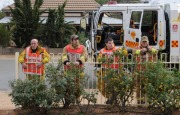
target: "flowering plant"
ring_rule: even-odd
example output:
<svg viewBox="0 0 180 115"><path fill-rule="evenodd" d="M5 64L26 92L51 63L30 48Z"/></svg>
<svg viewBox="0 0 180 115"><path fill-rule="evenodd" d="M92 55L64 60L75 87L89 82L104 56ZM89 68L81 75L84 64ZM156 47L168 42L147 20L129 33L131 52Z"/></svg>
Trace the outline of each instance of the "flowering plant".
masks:
<svg viewBox="0 0 180 115"><path fill-rule="evenodd" d="M114 56L123 57L123 56L127 56L128 55L128 51L124 48L126 47L121 47L123 48L118 48L117 50L113 52Z"/></svg>

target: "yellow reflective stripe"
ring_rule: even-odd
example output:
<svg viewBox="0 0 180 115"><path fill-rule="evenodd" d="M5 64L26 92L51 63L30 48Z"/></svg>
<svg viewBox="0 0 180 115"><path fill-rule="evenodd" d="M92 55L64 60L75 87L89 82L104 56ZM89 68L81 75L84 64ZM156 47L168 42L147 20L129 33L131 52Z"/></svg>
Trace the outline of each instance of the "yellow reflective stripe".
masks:
<svg viewBox="0 0 180 115"><path fill-rule="evenodd" d="M152 47L151 52L152 54L156 54L156 52L157 50L153 48Z"/></svg>
<svg viewBox="0 0 180 115"><path fill-rule="evenodd" d="M138 55L140 54L140 50L136 50L135 54Z"/></svg>
<svg viewBox="0 0 180 115"><path fill-rule="evenodd" d="M86 57L82 56L80 58L82 62L85 62L85 58Z"/></svg>
<svg viewBox="0 0 180 115"><path fill-rule="evenodd" d="M67 55L63 55L65 56L62 56L62 61L68 60L67 59Z"/></svg>
<svg viewBox="0 0 180 115"><path fill-rule="evenodd" d="M48 58L44 58L42 62L43 63L47 63L49 61Z"/></svg>

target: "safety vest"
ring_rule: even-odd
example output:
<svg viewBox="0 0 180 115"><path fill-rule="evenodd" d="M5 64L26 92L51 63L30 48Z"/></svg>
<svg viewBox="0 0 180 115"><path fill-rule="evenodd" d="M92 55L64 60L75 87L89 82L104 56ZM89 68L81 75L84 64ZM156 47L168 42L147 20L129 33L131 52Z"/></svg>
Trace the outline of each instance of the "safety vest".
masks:
<svg viewBox="0 0 180 115"><path fill-rule="evenodd" d="M41 75L43 74L44 70L44 65L43 65L40 67L38 69L36 65L41 62L42 62L42 54L39 54L42 52L38 52L38 51L37 49L36 53L32 53L31 50L31 49L32 48L28 47L25 49L26 55L24 60L27 65L27 68L23 68L24 73L28 74ZM43 51L46 49L42 48Z"/></svg>
<svg viewBox="0 0 180 115"><path fill-rule="evenodd" d="M76 49L71 48L71 45L70 44L66 46L67 55L68 59L68 61L73 62L77 62L75 61L80 60L80 58L83 52L84 46L82 45L79 46L79 48L74 48ZM70 69L70 66L68 65L64 65L64 69ZM75 66L78 68L83 66L83 64L82 64L78 66Z"/></svg>
<svg viewBox="0 0 180 115"><path fill-rule="evenodd" d="M113 59L114 61L113 63L115 63L115 64L112 64L112 63L111 64L102 64L102 66L103 68L114 68L114 69L118 69L119 68L119 62L118 61L119 60L119 57L115 57L115 56L113 56L113 52L116 51L118 49L115 47L113 49L110 50L107 50L106 48L104 48L100 50L100 55L104 55L106 59L107 58L108 59L108 58L115 58ZM112 56L113 56L113 57ZM122 65L122 64L121 65Z"/></svg>

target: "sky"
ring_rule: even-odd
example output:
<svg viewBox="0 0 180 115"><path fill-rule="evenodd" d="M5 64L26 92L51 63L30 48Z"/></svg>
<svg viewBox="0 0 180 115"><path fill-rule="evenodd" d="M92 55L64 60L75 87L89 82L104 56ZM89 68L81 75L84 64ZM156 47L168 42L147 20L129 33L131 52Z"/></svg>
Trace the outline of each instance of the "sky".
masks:
<svg viewBox="0 0 180 115"><path fill-rule="evenodd" d="M0 10L5 7L12 4L13 2L14 4L14 0L0 0Z"/></svg>

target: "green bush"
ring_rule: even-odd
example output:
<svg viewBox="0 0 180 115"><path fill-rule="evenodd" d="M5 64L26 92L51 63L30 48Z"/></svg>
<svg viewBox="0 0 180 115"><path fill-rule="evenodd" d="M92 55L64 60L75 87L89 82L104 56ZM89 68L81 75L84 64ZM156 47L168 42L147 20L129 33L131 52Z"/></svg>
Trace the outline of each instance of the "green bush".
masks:
<svg viewBox="0 0 180 115"><path fill-rule="evenodd" d="M105 93L106 93L108 98L109 98L107 103L108 103L117 107L118 107L119 110L125 112L126 110L126 106L128 105L129 101L133 99L133 93L135 88L135 84L134 73L130 73L126 67L126 62L124 63L122 63L122 59L124 59L124 61L128 61L127 56L126 58L127 52L125 48L121 48L114 52L113 51L113 56L108 58L107 57L106 55L103 55L102 58L99 59L99 62L104 64L105 62L107 65L107 67L108 68L104 69L105 76L102 78L105 82ZM118 64L119 66L119 68L117 69L111 68L108 66L112 64ZM128 68L129 67L133 65L128 64ZM114 57L115 55L115 59Z"/></svg>
<svg viewBox="0 0 180 115"><path fill-rule="evenodd" d="M72 62L70 65L71 68L68 69L64 71L63 66L63 65L60 61L56 67L54 64L47 65L46 74L47 80L50 85L51 89L54 91L55 95L55 96L53 99L53 105L57 107L60 107L59 103L63 104L63 107L66 108L70 106L70 104L78 104L80 108L80 101L81 103L82 99L86 99L94 104L96 99L95 100L94 94L91 95L85 92L84 87L87 80L83 72L83 68L77 68ZM79 97L82 96L81 98ZM92 98L93 96L94 98Z"/></svg>
<svg viewBox="0 0 180 115"><path fill-rule="evenodd" d="M22 106L22 108L31 110L32 111L41 111L41 110L45 111L49 109L50 109L52 101L53 95L52 91L50 91L47 87L45 83L45 81L41 81L38 76L32 76L35 77L31 80L26 79L24 80L19 79L17 80L10 81L10 86L12 90L12 92L8 95L12 97L12 99L11 101L17 106Z"/></svg>
<svg viewBox="0 0 180 115"><path fill-rule="evenodd" d="M156 62L158 63L147 63L146 68L145 72L144 70L145 79L147 80L143 80L147 83L144 83L149 105L151 107L156 107L161 108L162 111L166 114L171 114L173 110L180 107L180 72L178 71L171 71L165 68L164 64L160 62Z"/></svg>
<svg viewBox="0 0 180 115"><path fill-rule="evenodd" d="M119 108L120 111L124 111L124 112L126 111L126 107L130 100L130 97L132 101L133 99L133 94L135 87L135 80L132 74L130 74L125 71L123 71L117 72L112 69L109 69L106 71L107 73L104 78L105 82L106 86L105 84L106 94L111 97L109 97L111 102L109 103L112 105L114 105Z"/></svg>

